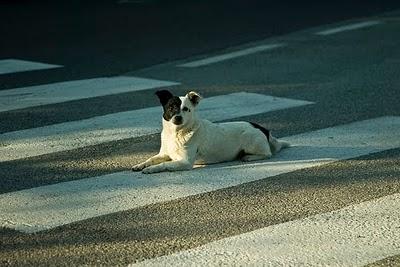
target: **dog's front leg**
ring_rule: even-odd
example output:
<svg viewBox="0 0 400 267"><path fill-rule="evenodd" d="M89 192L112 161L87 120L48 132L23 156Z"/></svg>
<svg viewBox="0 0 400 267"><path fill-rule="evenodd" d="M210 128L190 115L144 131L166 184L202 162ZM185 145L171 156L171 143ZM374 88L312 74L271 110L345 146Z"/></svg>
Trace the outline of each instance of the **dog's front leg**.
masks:
<svg viewBox="0 0 400 267"><path fill-rule="evenodd" d="M167 171L176 171L189 170L193 167L193 163L191 163L187 160L180 160L176 161L170 161L147 167L148 168L143 169L143 173L149 174L151 173L155 173Z"/></svg>
<svg viewBox="0 0 400 267"><path fill-rule="evenodd" d="M195 161L197 148L193 146L192 147L183 149L178 152L177 151L176 159L172 161L163 162L159 164L147 167L148 168L143 169L143 173L149 174L150 173L154 173L166 171L177 171L188 170L192 169L193 166Z"/></svg>
<svg viewBox="0 0 400 267"><path fill-rule="evenodd" d="M146 161L136 165L132 167L132 171L140 171L150 166L159 164L163 162L169 161L171 160L169 156L167 155L162 154L158 154L154 156L146 160Z"/></svg>

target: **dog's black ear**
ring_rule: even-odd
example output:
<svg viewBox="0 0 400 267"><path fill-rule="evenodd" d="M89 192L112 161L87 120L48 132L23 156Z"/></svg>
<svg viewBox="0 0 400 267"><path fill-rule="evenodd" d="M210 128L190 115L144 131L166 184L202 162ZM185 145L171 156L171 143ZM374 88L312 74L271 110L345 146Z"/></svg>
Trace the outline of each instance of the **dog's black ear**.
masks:
<svg viewBox="0 0 400 267"><path fill-rule="evenodd" d="M199 93L192 91L188 93L187 92L187 96L188 98L195 107L198 103L199 103L202 98Z"/></svg>
<svg viewBox="0 0 400 267"><path fill-rule="evenodd" d="M173 96L173 94L167 90L160 90L155 93L158 97L160 101L160 102L163 106L167 104L168 100L172 98Z"/></svg>

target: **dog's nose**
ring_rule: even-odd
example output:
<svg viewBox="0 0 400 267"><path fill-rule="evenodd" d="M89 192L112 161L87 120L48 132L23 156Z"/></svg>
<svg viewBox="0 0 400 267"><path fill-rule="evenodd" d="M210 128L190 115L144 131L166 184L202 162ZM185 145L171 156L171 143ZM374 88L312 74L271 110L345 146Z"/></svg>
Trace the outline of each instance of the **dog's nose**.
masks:
<svg viewBox="0 0 400 267"><path fill-rule="evenodd" d="M183 119L182 116L175 116L173 122L174 124L178 125L182 124Z"/></svg>

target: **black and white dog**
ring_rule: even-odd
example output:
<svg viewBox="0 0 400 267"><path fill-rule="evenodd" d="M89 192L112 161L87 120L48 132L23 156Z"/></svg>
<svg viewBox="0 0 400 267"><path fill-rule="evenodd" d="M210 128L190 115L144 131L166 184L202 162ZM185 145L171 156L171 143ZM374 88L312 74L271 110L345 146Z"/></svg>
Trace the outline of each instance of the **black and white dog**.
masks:
<svg viewBox="0 0 400 267"><path fill-rule="evenodd" d="M161 147L159 153L142 163L136 165L131 169L134 171L143 171L143 173L153 173L167 171L190 170L194 164L208 164L235 160L239 158L244 161L252 161L266 159L283 148L290 146L287 142L279 141L271 135L268 130L254 123L244 122L213 123L207 120L198 118L196 113L196 109L201 99L199 94L192 91L181 97L175 96L170 92L166 90L162 90L156 92L164 110L162 123L163 127L161 135Z"/></svg>

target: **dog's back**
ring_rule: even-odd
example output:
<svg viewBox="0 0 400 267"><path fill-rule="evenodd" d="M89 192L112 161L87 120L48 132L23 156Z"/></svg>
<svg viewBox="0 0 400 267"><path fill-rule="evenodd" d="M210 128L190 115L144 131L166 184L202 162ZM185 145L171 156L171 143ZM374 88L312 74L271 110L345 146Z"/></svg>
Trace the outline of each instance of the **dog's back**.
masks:
<svg viewBox="0 0 400 267"><path fill-rule="evenodd" d="M236 160L240 156L247 154L259 153L265 155L266 159L270 154L275 153L285 147L289 146L289 144L278 140L269 133L271 132L257 124L246 122L213 123L207 120L200 120L200 126L197 131L196 135L198 148L196 163L203 163L201 164L213 163Z"/></svg>
<svg viewBox="0 0 400 267"><path fill-rule="evenodd" d="M249 135L246 130L246 123L242 122L214 123L207 120L201 120L197 135L198 139L198 152L196 162L204 164L222 162L235 160L239 154L243 149L243 135Z"/></svg>

